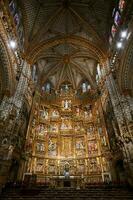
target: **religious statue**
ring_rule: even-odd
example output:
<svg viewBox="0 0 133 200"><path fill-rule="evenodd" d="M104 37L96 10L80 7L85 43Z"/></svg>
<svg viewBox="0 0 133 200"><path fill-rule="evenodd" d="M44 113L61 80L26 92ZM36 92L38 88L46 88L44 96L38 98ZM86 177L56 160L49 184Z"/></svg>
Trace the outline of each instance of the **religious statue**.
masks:
<svg viewBox="0 0 133 200"><path fill-rule="evenodd" d="M64 174L65 178L69 178L70 174L69 173L69 167L70 169L69 163L65 163L64 170Z"/></svg>
<svg viewBox="0 0 133 200"><path fill-rule="evenodd" d="M98 132L100 136L102 133L102 127L98 127Z"/></svg>
<svg viewBox="0 0 133 200"><path fill-rule="evenodd" d="M43 134L47 132L47 130L46 126L43 125L45 124L39 124L36 129L36 132L40 135L45 135Z"/></svg>
<svg viewBox="0 0 133 200"><path fill-rule="evenodd" d="M92 154L97 153L98 148L97 145L96 141L89 141L88 146L88 150L89 154Z"/></svg>
<svg viewBox="0 0 133 200"><path fill-rule="evenodd" d="M83 83L82 86L82 91L83 93L87 91L87 87L86 83Z"/></svg>
<svg viewBox="0 0 133 200"><path fill-rule="evenodd" d="M87 134L88 136L92 134L93 132L93 126L91 126L87 128Z"/></svg>
<svg viewBox="0 0 133 200"><path fill-rule="evenodd" d="M84 149L84 145L82 140L80 140L76 142L76 149L80 150L83 149Z"/></svg>
<svg viewBox="0 0 133 200"><path fill-rule="evenodd" d="M89 116L87 111L84 111L84 117L86 120Z"/></svg>
<svg viewBox="0 0 133 200"><path fill-rule="evenodd" d="M55 165L52 165L52 164L48 166L48 169L49 173L54 174L55 172Z"/></svg>
<svg viewBox="0 0 133 200"><path fill-rule="evenodd" d="M49 155L54 156L56 156L56 142L50 139L49 140L48 147Z"/></svg>
<svg viewBox="0 0 133 200"><path fill-rule="evenodd" d="M78 164L78 172L81 173L82 173L82 178L83 176L83 175L85 167L82 163L82 165L80 164Z"/></svg>
<svg viewBox="0 0 133 200"><path fill-rule="evenodd" d="M92 116L92 111L90 109L89 113L89 117L91 120Z"/></svg>
<svg viewBox="0 0 133 200"><path fill-rule="evenodd" d="M108 160L104 157L102 159L102 164L103 170L104 172L109 171L109 164Z"/></svg>
<svg viewBox="0 0 133 200"><path fill-rule="evenodd" d="M70 110L71 108L71 100L63 100L62 102L62 106L64 110Z"/></svg>
<svg viewBox="0 0 133 200"><path fill-rule="evenodd" d="M68 85L66 83L65 88L65 92L67 93L69 89Z"/></svg>
<svg viewBox="0 0 133 200"><path fill-rule="evenodd" d="M96 158L91 158L90 160L89 171L92 172L98 172L100 169L100 167L98 163Z"/></svg>
<svg viewBox="0 0 133 200"><path fill-rule="evenodd" d="M79 124L78 123L75 127L75 131L80 131L81 128Z"/></svg>
<svg viewBox="0 0 133 200"><path fill-rule="evenodd" d="M10 160L12 157L13 152L14 148L11 144L8 149L9 151L8 150L7 160Z"/></svg>
<svg viewBox="0 0 133 200"><path fill-rule="evenodd" d="M34 113L34 114L36 117L38 113L37 108L35 108Z"/></svg>
<svg viewBox="0 0 133 200"><path fill-rule="evenodd" d="M59 112L55 110L52 112L52 117L59 117Z"/></svg>
<svg viewBox="0 0 133 200"><path fill-rule="evenodd" d="M56 124L51 124L50 127L50 131L53 132L58 132L58 125Z"/></svg>
<svg viewBox="0 0 133 200"><path fill-rule="evenodd" d="M37 143L36 146L37 151L42 152L44 151L44 144L42 143Z"/></svg>
<svg viewBox="0 0 133 200"><path fill-rule="evenodd" d="M102 146L107 146L106 137L104 136L101 137L101 142Z"/></svg>
<svg viewBox="0 0 133 200"><path fill-rule="evenodd" d="M72 129L71 121L68 120L67 126L68 124L67 128L68 126L68 129Z"/></svg>
<svg viewBox="0 0 133 200"><path fill-rule="evenodd" d="M67 128L66 127L66 126L64 122L62 122L61 127L62 130Z"/></svg>
<svg viewBox="0 0 133 200"><path fill-rule="evenodd" d="M33 118L31 123L32 127L34 127L36 123L36 122L35 118Z"/></svg>
<svg viewBox="0 0 133 200"><path fill-rule="evenodd" d="M64 109L68 109L69 108L69 104L68 100L65 100L64 103Z"/></svg>
<svg viewBox="0 0 133 200"><path fill-rule="evenodd" d="M39 163L37 163L36 167L36 171L41 172L43 171L43 164Z"/></svg>
<svg viewBox="0 0 133 200"><path fill-rule="evenodd" d="M72 129L72 126L70 121L68 120L64 120L61 125L61 130L68 130Z"/></svg>
<svg viewBox="0 0 133 200"><path fill-rule="evenodd" d="M40 114L41 118L48 119L48 112L45 108L44 110L40 110Z"/></svg>
<svg viewBox="0 0 133 200"><path fill-rule="evenodd" d="M76 115L77 117L80 116L80 110L77 106L76 111Z"/></svg>

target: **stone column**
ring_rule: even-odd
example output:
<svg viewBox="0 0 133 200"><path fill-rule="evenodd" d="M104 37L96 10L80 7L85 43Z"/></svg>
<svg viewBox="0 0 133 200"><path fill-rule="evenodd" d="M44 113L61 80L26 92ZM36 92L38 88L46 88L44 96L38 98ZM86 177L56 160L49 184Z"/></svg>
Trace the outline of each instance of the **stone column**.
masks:
<svg viewBox="0 0 133 200"><path fill-rule="evenodd" d="M124 161L125 167L127 170L128 174L130 173L130 177L132 176L133 179L133 162L132 164L133 158L133 147L132 149L133 143L133 139L132 124L133 124L132 117L132 110L133 104L130 97L125 97L122 93L122 96L119 92L118 87L113 77L112 73L108 73L107 71L106 79L105 83L108 90L111 101L113 108L115 117L117 121L120 133L116 134L116 138L117 138L121 145L120 145L123 152L124 157ZM109 66L107 66L107 69L109 69ZM129 171L130 169L130 172ZM130 182L131 184L131 181ZM133 182L132 183L133 185Z"/></svg>
<svg viewBox="0 0 133 200"><path fill-rule="evenodd" d="M8 179L9 174L9 170L12 162L12 159L20 159L21 155L15 156L17 147L19 145L20 137L18 134L20 129L21 129L23 122L23 107L25 99L25 95L27 91L28 85L28 83L30 79L30 69L28 64L24 61L23 60L22 66L22 70L18 84L14 96L10 97L10 98L5 96L0 106L0 128L1 126L0 135L0 144L1 148L0 148L1 166L3 166L4 170L5 177L3 179L3 172L0 171L0 179L3 180L2 183L4 185ZM6 145L6 152L4 149ZM14 151L15 149L15 153L14 155Z"/></svg>

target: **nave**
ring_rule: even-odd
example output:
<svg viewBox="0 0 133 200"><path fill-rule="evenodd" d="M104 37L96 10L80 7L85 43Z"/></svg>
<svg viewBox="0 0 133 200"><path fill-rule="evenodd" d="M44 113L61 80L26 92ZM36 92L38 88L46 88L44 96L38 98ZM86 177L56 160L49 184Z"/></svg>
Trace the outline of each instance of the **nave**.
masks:
<svg viewBox="0 0 133 200"><path fill-rule="evenodd" d="M67 198L67 193L70 194L69 198L92 198L94 199L101 198L131 199L132 195L127 189L133 188L133 55L133 0L127 0L31 0L0 0L0 192L3 198L29 198L33 198L30 193L36 193L35 198ZM23 197L24 193L28 196Z"/></svg>

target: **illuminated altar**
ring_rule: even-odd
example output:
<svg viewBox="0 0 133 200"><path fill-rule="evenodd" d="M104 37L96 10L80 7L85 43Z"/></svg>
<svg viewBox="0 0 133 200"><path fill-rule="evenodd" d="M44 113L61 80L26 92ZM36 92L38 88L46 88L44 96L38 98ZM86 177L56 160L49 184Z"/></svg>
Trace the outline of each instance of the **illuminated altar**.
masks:
<svg viewBox="0 0 133 200"><path fill-rule="evenodd" d="M28 131L27 141L32 141L30 148L30 154L28 162L27 172L37 174L37 182L43 182L48 181L52 184L59 185L63 185L62 181L65 180L67 174L69 178L72 177L73 185L75 184L74 181L81 180L80 183L82 182L86 183L103 182L104 180L104 173L109 174L110 177L110 165L108 157L109 149L108 137L107 136L105 124L103 120L102 111L101 104L96 102L94 107L89 104L81 105L80 102L76 98L76 92L66 86L65 90L62 89L58 91L57 100L53 102L48 104L42 96L37 96L37 101L33 104L32 116ZM58 184L55 183L56 180ZM59 180L61 181L59 184Z"/></svg>

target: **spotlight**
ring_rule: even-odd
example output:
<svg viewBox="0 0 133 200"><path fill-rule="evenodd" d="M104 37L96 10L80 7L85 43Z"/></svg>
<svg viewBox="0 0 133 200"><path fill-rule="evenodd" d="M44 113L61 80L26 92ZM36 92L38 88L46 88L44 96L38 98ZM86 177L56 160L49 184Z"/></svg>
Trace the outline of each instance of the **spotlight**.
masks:
<svg viewBox="0 0 133 200"><path fill-rule="evenodd" d="M118 50L119 49L122 48L122 42L118 42L117 45Z"/></svg>
<svg viewBox="0 0 133 200"><path fill-rule="evenodd" d="M14 49L16 46L16 42L13 40L11 40L10 43L10 47Z"/></svg>
<svg viewBox="0 0 133 200"><path fill-rule="evenodd" d="M121 38L126 38L127 36L127 31L125 30L121 32Z"/></svg>

